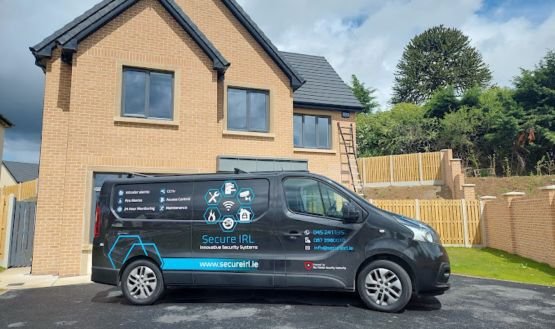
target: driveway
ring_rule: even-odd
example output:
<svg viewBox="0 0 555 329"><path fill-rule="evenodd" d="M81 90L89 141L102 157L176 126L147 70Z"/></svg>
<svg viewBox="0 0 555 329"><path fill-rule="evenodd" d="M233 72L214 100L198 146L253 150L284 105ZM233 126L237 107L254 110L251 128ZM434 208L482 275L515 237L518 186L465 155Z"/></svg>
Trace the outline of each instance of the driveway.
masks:
<svg viewBox="0 0 555 329"><path fill-rule="evenodd" d="M442 296L412 301L405 312L398 314L385 314L364 309L355 294L337 293L272 291L216 290L199 290L181 289L171 291L162 303L148 307L129 306L116 288L95 284L26 290L8 291L0 296L0 328L56 328L60 327L91 328L248 328L280 328L284 329L303 328L374 328L386 326L390 329L405 328L549 328L555 323L555 288L518 284L453 276L452 289Z"/></svg>

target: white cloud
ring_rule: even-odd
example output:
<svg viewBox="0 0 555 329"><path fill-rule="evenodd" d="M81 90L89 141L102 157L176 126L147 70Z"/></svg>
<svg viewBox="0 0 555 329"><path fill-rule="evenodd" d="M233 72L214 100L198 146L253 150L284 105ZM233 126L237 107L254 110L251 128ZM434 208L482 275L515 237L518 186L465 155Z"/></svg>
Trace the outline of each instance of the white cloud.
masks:
<svg viewBox="0 0 555 329"><path fill-rule="evenodd" d="M14 139L6 137L4 143L4 154L3 156L4 160L22 162L34 163L38 163L39 159L40 144L37 144L34 140L30 140L22 138Z"/></svg>
<svg viewBox="0 0 555 329"><path fill-rule="evenodd" d="M370 1L343 1L329 0L325 1L299 0L266 1L260 0L239 0L245 9L269 36L280 49L322 55L327 58L346 82L350 81L350 75L355 73L368 85L378 89L378 95L381 105L386 105L390 98L394 77L395 68L402 54L404 47L413 36L432 26L440 24L458 28L471 37L473 43L480 51L493 72L494 83L504 86L509 86L513 77L518 74L520 67L530 68L542 58L549 47L555 47L555 14L553 13L539 25L533 23L526 18L517 16L505 21L489 19L477 14L482 5L481 0L449 1L422 0ZM351 29L345 18L360 16L363 12L369 16L358 29Z"/></svg>

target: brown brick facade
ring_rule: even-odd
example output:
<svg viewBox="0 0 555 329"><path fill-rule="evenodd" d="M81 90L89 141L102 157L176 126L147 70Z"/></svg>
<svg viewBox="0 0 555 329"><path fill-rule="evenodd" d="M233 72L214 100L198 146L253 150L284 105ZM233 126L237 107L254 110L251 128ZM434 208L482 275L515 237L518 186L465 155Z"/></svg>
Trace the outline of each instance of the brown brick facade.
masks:
<svg viewBox="0 0 555 329"><path fill-rule="evenodd" d="M61 62L59 49L47 63L45 86L43 129L33 267L33 274L79 275L88 271L88 262L92 172L196 173L215 171L217 155L227 155L306 159L312 171L340 181L340 153L337 122L353 123L355 118L341 119L341 112L293 109L293 92L287 77L248 32L219 1L191 0L176 1L195 23L231 63L224 80L219 80L210 59L157 1L147 0L139 2L86 39L81 43L71 65ZM123 65L169 70L175 73L175 121L163 124L155 121L120 118L121 105L121 75ZM238 134L225 131L225 87L229 86L265 88L270 94L270 134ZM293 148L293 112L332 116L333 148L326 152L302 152Z"/></svg>
<svg viewBox="0 0 555 329"><path fill-rule="evenodd" d="M545 189L543 196L535 198L517 197L508 194L504 200L486 202L484 217L486 228L486 240L489 247L503 250L555 266L555 185Z"/></svg>

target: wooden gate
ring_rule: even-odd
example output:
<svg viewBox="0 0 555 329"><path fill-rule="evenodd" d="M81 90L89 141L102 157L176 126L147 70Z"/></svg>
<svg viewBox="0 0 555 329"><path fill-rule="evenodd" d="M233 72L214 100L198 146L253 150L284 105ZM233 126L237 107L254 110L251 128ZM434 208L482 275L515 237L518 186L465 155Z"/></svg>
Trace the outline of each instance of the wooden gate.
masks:
<svg viewBox="0 0 555 329"><path fill-rule="evenodd" d="M455 246L477 246L484 245L482 234L481 208L480 201L458 200L371 200L371 202L379 208L395 213L419 220L433 227L440 236L443 244Z"/></svg>
<svg viewBox="0 0 555 329"><path fill-rule="evenodd" d="M10 253L8 261L8 267L22 267L31 266L33 247L33 242L35 225L36 201L15 201L14 217L12 223L12 231L10 245Z"/></svg>

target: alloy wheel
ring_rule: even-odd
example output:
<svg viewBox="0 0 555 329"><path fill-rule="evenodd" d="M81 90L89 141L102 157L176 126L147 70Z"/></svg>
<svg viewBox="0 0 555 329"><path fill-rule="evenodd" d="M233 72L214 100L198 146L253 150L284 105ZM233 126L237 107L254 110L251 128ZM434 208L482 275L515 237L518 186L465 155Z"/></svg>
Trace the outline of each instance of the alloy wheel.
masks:
<svg viewBox="0 0 555 329"><path fill-rule="evenodd" d="M399 300L402 294L402 285L398 276L391 270L384 268L375 268L367 274L365 281L366 293L374 303L381 306L385 306L393 304Z"/></svg>

